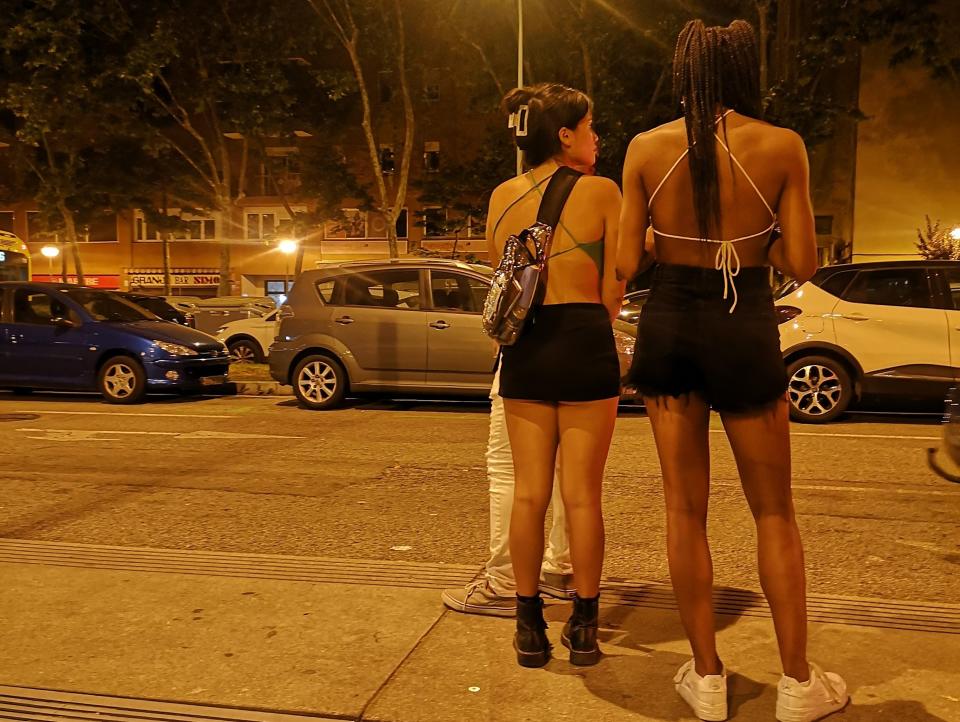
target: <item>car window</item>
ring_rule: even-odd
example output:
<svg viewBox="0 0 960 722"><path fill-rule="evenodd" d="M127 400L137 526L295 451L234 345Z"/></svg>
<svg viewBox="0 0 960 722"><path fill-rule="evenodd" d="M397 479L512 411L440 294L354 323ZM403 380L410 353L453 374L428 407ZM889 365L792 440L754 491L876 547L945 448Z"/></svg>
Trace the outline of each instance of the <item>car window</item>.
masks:
<svg viewBox="0 0 960 722"><path fill-rule="evenodd" d="M944 268L943 272L947 283L948 295L947 301L951 309L960 310L960 269L954 268Z"/></svg>
<svg viewBox="0 0 960 722"><path fill-rule="evenodd" d="M28 289L18 289L14 292L13 301L13 322L38 325L53 325L54 319L70 318L69 309L63 302L47 293L32 291Z"/></svg>
<svg viewBox="0 0 960 722"><path fill-rule="evenodd" d="M814 283L827 293L837 297L843 297L845 291L856 274L856 270L849 270L838 272L828 276L823 281L818 283L814 278Z"/></svg>
<svg viewBox="0 0 960 722"><path fill-rule="evenodd" d="M71 288L63 291L74 301L80 305L97 321L113 323L132 322L148 320L160 320L158 316L138 305L110 292Z"/></svg>
<svg viewBox="0 0 960 722"><path fill-rule="evenodd" d="M476 313L480 313L489 290L489 284L479 279L463 274L444 271L431 271L431 288L432 304L435 309L442 309Z"/></svg>
<svg viewBox="0 0 960 722"><path fill-rule="evenodd" d="M842 296L847 302L880 305L931 308L933 304L926 272L924 268L900 268L860 271Z"/></svg>
<svg viewBox="0 0 960 722"><path fill-rule="evenodd" d="M316 282L315 286L322 301L327 304L332 303L337 285L335 279L321 279Z"/></svg>
<svg viewBox="0 0 960 722"><path fill-rule="evenodd" d="M353 274L347 277L343 296L345 306L366 306L403 309L420 309L420 288L419 271L415 269L389 269L380 271L371 271Z"/></svg>

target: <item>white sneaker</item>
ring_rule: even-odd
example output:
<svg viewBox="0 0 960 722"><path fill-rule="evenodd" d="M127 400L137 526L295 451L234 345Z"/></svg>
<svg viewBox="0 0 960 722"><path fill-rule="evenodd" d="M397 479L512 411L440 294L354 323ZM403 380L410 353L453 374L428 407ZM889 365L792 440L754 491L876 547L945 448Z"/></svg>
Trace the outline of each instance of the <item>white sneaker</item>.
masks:
<svg viewBox="0 0 960 722"><path fill-rule="evenodd" d="M728 714L727 699L727 682L725 669L721 674L701 676L696 672L694 660L690 660L680 668L674 678L675 688L678 693L688 704L699 719L714 722L721 722L727 719Z"/></svg>
<svg viewBox="0 0 960 722"><path fill-rule="evenodd" d="M849 701L846 684L840 676L831 672L825 672L815 664L810 664L810 679L804 683L799 683L796 679L783 675L778 685L778 694L776 710L776 719L780 722L812 722L843 708Z"/></svg>

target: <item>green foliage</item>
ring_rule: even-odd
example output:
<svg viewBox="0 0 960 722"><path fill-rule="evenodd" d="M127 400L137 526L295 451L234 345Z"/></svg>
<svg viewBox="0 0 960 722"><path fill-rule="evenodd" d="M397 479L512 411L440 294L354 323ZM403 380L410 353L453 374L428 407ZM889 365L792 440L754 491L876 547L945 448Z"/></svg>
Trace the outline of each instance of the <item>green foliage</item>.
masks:
<svg viewBox="0 0 960 722"><path fill-rule="evenodd" d="M917 229L917 235L918 239L916 245L918 253L925 259L938 260L960 260L960 238L954 238L950 229L942 228L940 219L932 224L929 216L925 216L925 230Z"/></svg>

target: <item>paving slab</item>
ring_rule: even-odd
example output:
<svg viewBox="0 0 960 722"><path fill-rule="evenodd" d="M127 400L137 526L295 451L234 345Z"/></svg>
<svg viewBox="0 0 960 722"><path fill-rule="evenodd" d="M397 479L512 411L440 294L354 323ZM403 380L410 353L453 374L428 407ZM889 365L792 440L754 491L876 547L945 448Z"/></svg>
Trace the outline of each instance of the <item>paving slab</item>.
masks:
<svg viewBox="0 0 960 722"><path fill-rule="evenodd" d="M447 613L387 684L368 709L364 719L382 722L447 722L452 719L518 722L601 720L605 722L694 719L673 690L672 678L677 668L690 656L676 611L603 606L601 613L603 660L593 668L572 667L558 639L569 605L549 605L547 615L556 658L540 671L517 667L511 645L512 621ZM853 694L853 704L837 719L845 722L887 720L899 722L955 722L960 719L960 646L956 635L867 628L832 624L813 624L810 631L811 658L844 673ZM780 668L770 619L718 615L720 649L731 672L731 719L769 722L773 717Z"/></svg>
<svg viewBox="0 0 960 722"><path fill-rule="evenodd" d="M0 685L265 709L354 718L442 612L436 590L317 583L57 567L28 564L0 564Z"/></svg>

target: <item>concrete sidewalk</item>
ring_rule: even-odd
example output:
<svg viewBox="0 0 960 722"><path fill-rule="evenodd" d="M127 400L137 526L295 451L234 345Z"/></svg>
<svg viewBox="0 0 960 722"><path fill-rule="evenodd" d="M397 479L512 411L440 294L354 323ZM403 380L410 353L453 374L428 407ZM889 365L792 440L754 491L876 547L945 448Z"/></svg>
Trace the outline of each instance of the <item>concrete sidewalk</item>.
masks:
<svg viewBox="0 0 960 722"><path fill-rule="evenodd" d="M691 719L672 689L672 674L689 655L668 588L654 582L608 582L601 617L604 658L595 668L573 668L558 641L569 604L549 604L548 619L557 657L540 671L517 667L511 645L513 621L452 613L440 604L439 589L466 583L481 567L128 548L0 539L0 719L229 720L280 722L301 718L406 722L584 720L634 721ZM811 597L811 657L847 676L854 702L837 720L959 721L960 709L960 605ZM717 598L720 648L731 670L731 720L773 720L778 664L771 622L759 596L746 590L720 590Z"/></svg>

